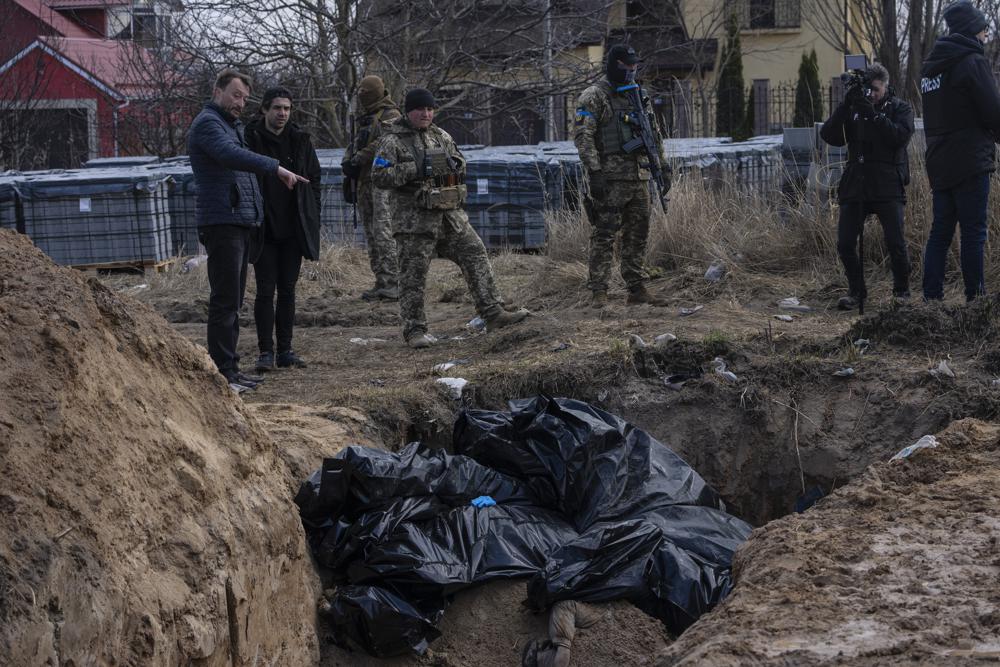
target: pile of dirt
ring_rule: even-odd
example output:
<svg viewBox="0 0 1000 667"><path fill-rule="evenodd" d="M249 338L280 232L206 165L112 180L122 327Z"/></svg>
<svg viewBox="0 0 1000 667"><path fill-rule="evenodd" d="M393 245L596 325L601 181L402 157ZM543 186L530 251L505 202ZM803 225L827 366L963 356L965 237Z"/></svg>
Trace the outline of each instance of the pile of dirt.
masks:
<svg viewBox="0 0 1000 667"><path fill-rule="evenodd" d="M719 608L701 619L660 656L658 665L829 664L873 665L940 664L996 658L1000 653L1000 603L993 591L1000 565L997 512L1000 490L995 482L1000 471L1000 426L969 419L953 423L938 436L938 448L918 450L910 459L874 464L862 476L805 513L779 519L757 530L735 556L735 590Z"/></svg>
<svg viewBox="0 0 1000 667"><path fill-rule="evenodd" d="M314 607L319 588L287 482L287 471L267 433L222 380L204 351L178 335L152 310L68 269L57 267L22 236L0 229L0 457L0 663L6 665L73 664L175 665L314 664L318 657Z"/></svg>

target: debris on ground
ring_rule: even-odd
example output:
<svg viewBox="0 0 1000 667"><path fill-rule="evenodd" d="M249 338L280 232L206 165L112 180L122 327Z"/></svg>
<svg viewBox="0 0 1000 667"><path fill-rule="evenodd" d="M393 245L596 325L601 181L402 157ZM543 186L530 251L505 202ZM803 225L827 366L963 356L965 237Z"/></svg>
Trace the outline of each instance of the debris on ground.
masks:
<svg viewBox="0 0 1000 667"><path fill-rule="evenodd" d="M443 377L435 380L436 383L445 387L449 395L453 399L458 400L462 398L462 394L468 382L466 379L453 377Z"/></svg>
<svg viewBox="0 0 1000 667"><path fill-rule="evenodd" d="M844 378L853 376L855 373L855 369L852 367L844 367L834 372L833 375L839 377L844 377Z"/></svg>
<svg viewBox="0 0 1000 667"><path fill-rule="evenodd" d="M466 324L466 327L474 331L485 331L486 327L486 323L484 319L480 316L476 316Z"/></svg>
<svg viewBox="0 0 1000 667"><path fill-rule="evenodd" d="M799 299L795 297L787 297L789 298L784 298L777 302L780 309L798 312L813 312L811 307L801 303Z"/></svg>
<svg viewBox="0 0 1000 667"><path fill-rule="evenodd" d="M939 444L936 437L932 435L924 435L917 442L902 449L890 459L891 462L908 458L917 451L926 448L936 448Z"/></svg>
<svg viewBox="0 0 1000 667"><path fill-rule="evenodd" d="M644 350L648 347L647 344L642 337L636 334L629 334L627 339L628 341L629 348L634 351L640 351Z"/></svg>
<svg viewBox="0 0 1000 667"><path fill-rule="evenodd" d="M955 379L956 375L945 360L941 360L938 365L938 366L928 371L933 377L940 379Z"/></svg>
<svg viewBox="0 0 1000 667"><path fill-rule="evenodd" d="M774 314L774 319L785 322L793 322L794 318L790 315L784 314Z"/></svg>
<svg viewBox="0 0 1000 667"><path fill-rule="evenodd" d="M721 260L718 259L713 261L707 269L704 275L705 280L712 282L718 282L723 279L727 271L725 263Z"/></svg>
<svg viewBox="0 0 1000 667"><path fill-rule="evenodd" d="M465 359L456 360L440 363L433 366L431 371L437 374L442 374L460 365L465 365L469 363L469 360Z"/></svg>
<svg viewBox="0 0 1000 667"><path fill-rule="evenodd" d="M682 316L689 316L696 313L704 308L704 306L699 304L693 307L684 307L679 310L679 314Z"/></svg>
<svg viewBox="0 0 1000 667"><path fill-rule="evenodd" d="M349 339L349 343L359 345L366 346L371 344L384 343L389 342L385 339L379 338L369 338L353 337Z"/></svg>
<svg viewBox="0 0 1000 667"><path fill-rule="evenodd" d="M731 382L737 382L738 378L734 373L728 370L725 360L720 357L715 357L711 363L714 373Z"/></svg>
<svg viewBox="0 0 1000 667"><path fill-rule="evenodd" d="M671 333L664 333L656 336L653 340L654 346L659 347L663 347L677 340L677 336Z"/></svg>

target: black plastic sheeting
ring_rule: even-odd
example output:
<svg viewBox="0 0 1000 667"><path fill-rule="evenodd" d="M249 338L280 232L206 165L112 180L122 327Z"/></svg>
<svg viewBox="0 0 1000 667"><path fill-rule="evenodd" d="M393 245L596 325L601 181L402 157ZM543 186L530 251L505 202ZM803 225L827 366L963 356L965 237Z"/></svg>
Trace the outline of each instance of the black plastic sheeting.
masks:
<svg viewBox="0 0 1000 667"><path fill-rule="evenodd" d="M454 431L455 456L414 442L397 453L359 447L346 448L303 484L296 499L318 563L332 569L340 581L330 614L338 640L349 637L375 656L388 656L413 651L421 654L440 633L436 628L451 595L463 589L496 579L527 578L528 605L540 611L560 600L605 601L625 598L664 622L669 630L678 634L723 599L731 587L732 552L749 536L751 526L727 513L721 499L690 466L660 442L620 418L577 400L540 397L511 401L509 413L468 409L459 416ZM476 507L469 502L484 495L496 500L496 506Z"/></svg>

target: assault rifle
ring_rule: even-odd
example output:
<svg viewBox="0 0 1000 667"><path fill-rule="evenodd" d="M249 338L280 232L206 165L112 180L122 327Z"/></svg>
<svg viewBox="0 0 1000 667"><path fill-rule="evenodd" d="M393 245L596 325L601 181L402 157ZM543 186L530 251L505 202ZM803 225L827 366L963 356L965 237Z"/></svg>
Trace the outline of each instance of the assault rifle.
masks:
<svg viewBox="0 0 1000 667"><path fill-rule="evenodd" d="M358 225L357 198L358 200L358 181L344 172L343 176L342 193L344 201L353 205L353 229L356 230ZM350 143L347 150L357 152L356 142L358 138L356 134L357 129L355 120L352 114L350 121Z"/></svg>
<svg viewBox="0 0 1000 667"><path fill-rule="evenodd" d="M623 145L623 149L626 154L631 154L639 150L644 150L649 162L649 170L657 187L662 207L666 211L668 188L664 175L664 171L659 159L660 149L657 136L653 130L645 110L639 85L635 83L630 83L617 87L617 92L625 94L632 106L632 111L625 119L639 134Z"/></svg>

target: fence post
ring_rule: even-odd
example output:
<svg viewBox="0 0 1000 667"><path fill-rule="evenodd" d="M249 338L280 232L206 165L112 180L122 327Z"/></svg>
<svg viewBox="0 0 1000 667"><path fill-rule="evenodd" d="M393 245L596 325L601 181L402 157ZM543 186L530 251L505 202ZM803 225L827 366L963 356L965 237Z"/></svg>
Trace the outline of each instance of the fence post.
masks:
<svg viewBox="0 0 1000 667"><path fill-rule="evenodd" d="M844 86L842 81L839 76L831 78L830 95L830 108L828 111L828 115L832 115L833 111L843 102L845 94Z"/></svg>
<svg viewBox="0 0 1000 667"><path fill-rule="evenodd" d="M770 125L770 83L769 79L753 79L752 84L752 88L754 99L754 121L753 134L757 136L769 134L771 130Z"/></svg>
<svg viewBox="0 0 1000 667"><path fill-rule="evenodd" d="M691 106L691 82L686 80L680 80L671 92L672 100L672 104L675 116L675 120L676 136L682 138L692 137Z"/></svg>

